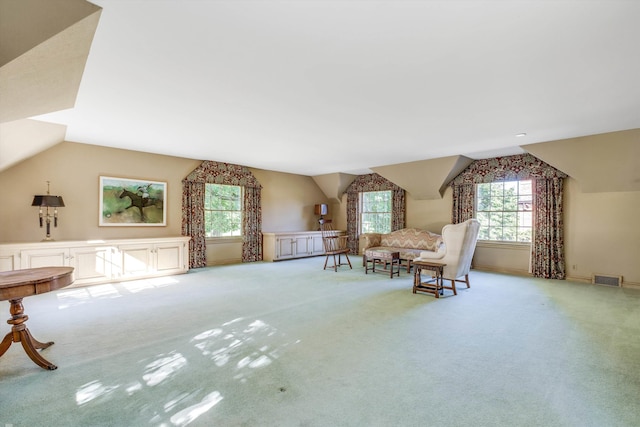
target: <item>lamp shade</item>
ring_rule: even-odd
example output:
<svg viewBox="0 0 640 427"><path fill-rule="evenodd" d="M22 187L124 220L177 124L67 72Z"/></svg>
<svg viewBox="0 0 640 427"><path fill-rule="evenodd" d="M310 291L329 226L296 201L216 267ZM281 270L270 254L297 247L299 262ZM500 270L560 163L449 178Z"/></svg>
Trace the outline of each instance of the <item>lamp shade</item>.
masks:
<svg viewBox="0 0 640 427"><path fill-rule="evenodd" d="M55 207L64 207L65 205L61 196L45 195L35 195L31 206Z"/></svg>
<svg viewBox="0 0 640 427"><path fill-rule="evenodd" d="M328 205L326 204L316 204L314 210L315 214L318 215L327 215L328 211Z"/></svg>

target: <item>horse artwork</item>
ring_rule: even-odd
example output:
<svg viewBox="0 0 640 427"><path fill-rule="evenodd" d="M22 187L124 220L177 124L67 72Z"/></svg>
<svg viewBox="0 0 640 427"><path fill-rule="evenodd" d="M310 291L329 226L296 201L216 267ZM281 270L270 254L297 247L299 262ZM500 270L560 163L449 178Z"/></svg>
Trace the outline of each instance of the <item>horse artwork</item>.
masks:
<svg viewBox="0 0 640 427"><path fill-rule="evenodd" d="M105 177L100 177L100 220L99 225L104 226L166 226L166 182L145 181L121 178Z"/></svg>

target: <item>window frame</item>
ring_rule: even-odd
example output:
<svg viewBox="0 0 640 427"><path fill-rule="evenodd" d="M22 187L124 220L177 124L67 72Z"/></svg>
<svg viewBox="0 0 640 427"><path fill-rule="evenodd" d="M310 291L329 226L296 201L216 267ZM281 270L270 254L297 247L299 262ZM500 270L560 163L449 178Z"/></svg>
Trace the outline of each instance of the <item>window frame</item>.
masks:
<svg viewBox="0 0 640 427"><path fill-rule="evenodd" d="M533 217L535 208L533 204L534 186L534 181L530 179L498 181L476 184L474 190L474 217L480 221L480 228L478 240L486 245L499 245L528 246L532 245L534 230ZM481 196L481 185L490 190L485 194L490 200L488 209L482 209L481 204L484 200ZM514 229L515 240L504 239L505 229ZM494 199L502 198L502 209L492 209ZM505 214L509 214L515 221L515 225L505 225ZM491 227L491 217L495 218L501 216L500 226ZM493 230L500 228L501 239L490 238ZM515 205L516 209L505 209L507 197L511 199L510 203ZM510 188L515 188L515 194L506 195L508 184ZM503 187L498 196L493 195L498 186ZM523 233L528 234L528 240L520 238ZM530 192L522 192L523 187L528 187ZM521 205L528 205L529 208L521 209ZM521 225L524 219L526 225Z"/></svg>
<svg viewBox="0 0 640 427"><path fill-rule="evenodd" d="M205 186L204 209L204 218L205 238L206 240L225 241L235 241L242 240L244 236L243 231L243 225L245 212L244 199L244 194L245 190L244 186L216 183L206 183ZM235 235L231 235L211 236L207 235L207 212L215 212L238 212L240 215L240 219L239 234ZM240 210L230 209L211 209L207 203L207 186L214 186L235 187L240 190L239 198L240 206Z"/></svg>
<svg viewBox="0 0 640 427"><path fill-rule="evenodd" d="M393 223L393 190L376 190L374 191L361 191L358 195L358 212L359 214L358 223L359 234L372 233L389 233L392 231ZM388 211L364 211L365 202L365 195L373 193L388 193ZM363 229L365 222L363 219L365 215L374 215L377 214L388 214L388 231L366 231Z"/></svg>

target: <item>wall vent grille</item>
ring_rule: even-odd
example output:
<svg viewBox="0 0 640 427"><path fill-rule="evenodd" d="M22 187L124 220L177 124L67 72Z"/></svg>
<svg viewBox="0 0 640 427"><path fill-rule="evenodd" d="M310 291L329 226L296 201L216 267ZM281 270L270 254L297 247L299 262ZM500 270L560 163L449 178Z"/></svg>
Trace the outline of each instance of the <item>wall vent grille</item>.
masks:
<svg viewBox="0 0 640 427"><path fill-rule="evenodd" d="M615 287L620 287L622 282L622 276L618 276L598 274L593 274L592 279L592 284L596 284L601 285Z"/></svg>

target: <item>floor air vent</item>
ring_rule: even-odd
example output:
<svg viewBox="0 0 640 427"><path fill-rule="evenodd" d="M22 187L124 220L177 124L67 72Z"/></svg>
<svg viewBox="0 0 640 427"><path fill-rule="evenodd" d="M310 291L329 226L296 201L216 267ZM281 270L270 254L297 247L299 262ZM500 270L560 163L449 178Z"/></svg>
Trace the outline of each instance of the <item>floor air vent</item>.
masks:
<svg viewBox="0 0 640 427"><path fill-rule="evenodd" d="M620 287L622 282L622 276L617 276L597 274L593 274L592 279L592 283L595 284L616 287Z"/></svg>

